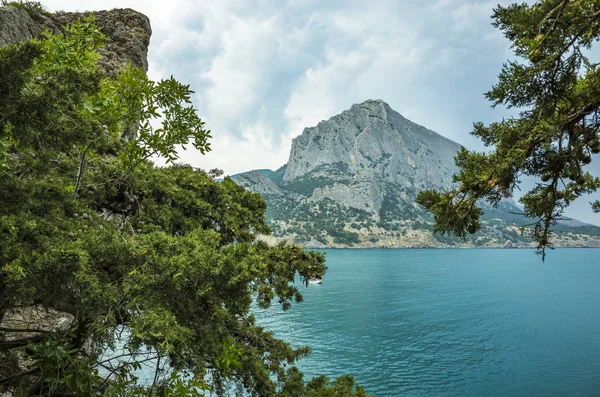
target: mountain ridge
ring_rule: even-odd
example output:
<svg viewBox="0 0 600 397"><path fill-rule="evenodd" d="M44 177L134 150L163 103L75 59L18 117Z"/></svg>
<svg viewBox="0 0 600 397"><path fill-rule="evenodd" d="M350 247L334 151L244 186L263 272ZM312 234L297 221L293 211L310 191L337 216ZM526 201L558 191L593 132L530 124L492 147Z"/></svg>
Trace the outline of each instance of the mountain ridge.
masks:
<svg viewBox="0 0 600 397"><path fill-rule="evenodd" d="M521 234L521 225L526 223L525 218L517 214L520 210L512 200L503 201L496 209L484 202L485 214L480 232L465 242L433 233L433 221L431 215L414 202L418 191L431 188L446 189L452 186L452 175L458 170L453 160L461 145L402 116L382 100L367 100L311 127L305 128L301 134L293 139L288 162L275 171L267 170L250 171L232 176L241 185L262 195L267 203L267 220L273 230L273 241L290 240L306 247L322 248L327 247L526 247L530 245L527 237ZM577 221L557 226L556 246L600 246L600 227L581 225ZM576 232L585 229L585 234Z"/></svg>

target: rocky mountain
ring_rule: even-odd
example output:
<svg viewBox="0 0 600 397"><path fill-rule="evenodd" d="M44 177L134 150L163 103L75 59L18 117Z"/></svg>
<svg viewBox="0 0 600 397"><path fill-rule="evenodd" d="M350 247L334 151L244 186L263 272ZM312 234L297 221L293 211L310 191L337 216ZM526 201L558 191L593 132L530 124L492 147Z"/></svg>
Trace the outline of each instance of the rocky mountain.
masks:
<svg viewBox="0 0 600 397"><path fill-rule="evenodd" d="M288 239L307 247L338 247L353 246L362 247L521 246L529 246L529 239L520 233L521 225L527 223L513 201L505 201L497 208L486 206L482 230L467 242L457 241L450 237L433 234L432 217L413 201L420 190L434 187L439 189L450 188L456 168L453 158L461 145L405 118L381 100L368 100L306 130L293 140L288 163L276 171L258 169L231 177L245 187L262 195L268 204L267 216L275 240ZM579 222L568 222L557 226L556 244L567 246L600 246L600 228Z"/></svg>
<svg viewBox="0 0 600 397"><path fill-rule="evenodd" d="M115 75L126 62L131 62L133 66L141 68L146 72L148 68L147 53L152 31L149 20L145 15L131 9L115 9L108 11L94 11L90 13L96 18L96 22L110 39L100 51L102 57L99 61L99 68L109 75ZM43 31L59 32L63 30L66 24L70 24L89 15L89 12L82 13L70 12L47 13L36 9L29 4L8 3L8 5L0 7L0 47L16 43L28 39L39 37Z"/></svg>

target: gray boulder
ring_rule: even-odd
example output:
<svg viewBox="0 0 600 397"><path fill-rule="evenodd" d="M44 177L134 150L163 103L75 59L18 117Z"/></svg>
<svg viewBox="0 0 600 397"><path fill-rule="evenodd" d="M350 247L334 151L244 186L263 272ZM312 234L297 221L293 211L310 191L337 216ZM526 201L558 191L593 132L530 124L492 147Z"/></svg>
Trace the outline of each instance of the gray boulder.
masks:
<svg viewBox="0 0 600 397"><path fill-rule="evenodd" d="M100 69L109 75L115 75L127 62L146 71L148 68L147 53L152 31L149 20L145 15L131 9L114 9L109 11L93 11L91 14L96 18L96 22L110 39L104 48L100 50L101 58L99 62ZM54 14L48 13L37 13L28 11L22 7L4 6L0 8L0 47L16 43L28 39L39 37L43 31L60 32L65 26L85 17L90 13L63 12Z"/></svg>

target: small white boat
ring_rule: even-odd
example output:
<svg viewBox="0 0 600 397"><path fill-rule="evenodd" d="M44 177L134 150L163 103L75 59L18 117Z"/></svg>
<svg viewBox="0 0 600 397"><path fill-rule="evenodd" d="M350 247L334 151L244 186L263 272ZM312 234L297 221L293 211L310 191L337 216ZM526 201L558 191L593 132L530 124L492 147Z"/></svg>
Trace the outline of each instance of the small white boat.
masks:
<svg viewBox="0 0 600 397"><path fill-rule="evenodd" d="M310 278L309 280L309 284L322 284L322 280L317 278Z"/></svg>

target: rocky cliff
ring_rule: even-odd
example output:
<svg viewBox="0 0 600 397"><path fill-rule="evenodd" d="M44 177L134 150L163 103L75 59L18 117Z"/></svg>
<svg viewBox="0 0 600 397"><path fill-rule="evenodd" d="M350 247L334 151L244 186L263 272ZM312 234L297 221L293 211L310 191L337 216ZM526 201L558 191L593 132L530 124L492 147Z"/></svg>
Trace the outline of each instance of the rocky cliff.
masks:
<svg viewBox="0 0 600 397"><path fill-rule="evenodd" d="M96 22L110 39L104 48L100 52L102 57L99 61L100 69L110 75L115 75L126 62L131 62L133 66L141 68L146 72L148 68L147 53L151 35L151 28L149 20L145 15L131 9L114 9L109 11L95 11L91 13L96 18ZM40 36L43 31L59 32L67 25L85 17L90 13L83 13L63 12L54 14L34 11L22 6L7 6L0 7L0 47Z"/></svg>
<svg viewBox="0 0 600 397"><path fill-rule="evenodd" d="M414 199L417 190L433 186L441 188L448 187L455 169L453 158L461 146L436 133L408 120L390 108L388 104L380 100L368 100L310 128L306 128L301 135L293 140L290 158L283 176L283 184L302 183L304 179L321 180L325 185L314 190L311 196L314 200L329 198L345 206L363 210L379 216L390 189L398 192L403 199Z"/></svg>
<svg viewBox="0 0 600 397"><path fill-rule="evenodd" d="M289 161L277 171L263 170L240 174L232 177L239 183L251 190L261 193L268 205L267 218L277 239L289 239L307 247L342 247L347 246L370 247L473 246L516 247L529 245L528 237L520 234L520 226L527 222L518 214L521 210L511 201L504 202L497 208L486 206L482 230L466 243L444 236L434 235L431 215L414 203L418 191L432 187L442 189L450 187L456 168L454 158L461 145L405 118L381 100L368 100L306 130L293 141ZM557 244L572 246L600 246L600 228L583 224L565 224L557 226Z"/></svg>
<svg viewBox="0 0 600 397"><path fill-rule="evenodd" d="M367 100L313 127L305 129L301 135L293 140L289 163L283 178L284 182L290 182L309 173L318 174L320 169L340 162L346 164L345 175L353 178L372 179L382 178L392 183L422 185L421 181L427 179L439 186L447 185L449 176L456 169L452 158L460 148L458 144L405 118L390 108L388 104L380 100Z"/></svg>

